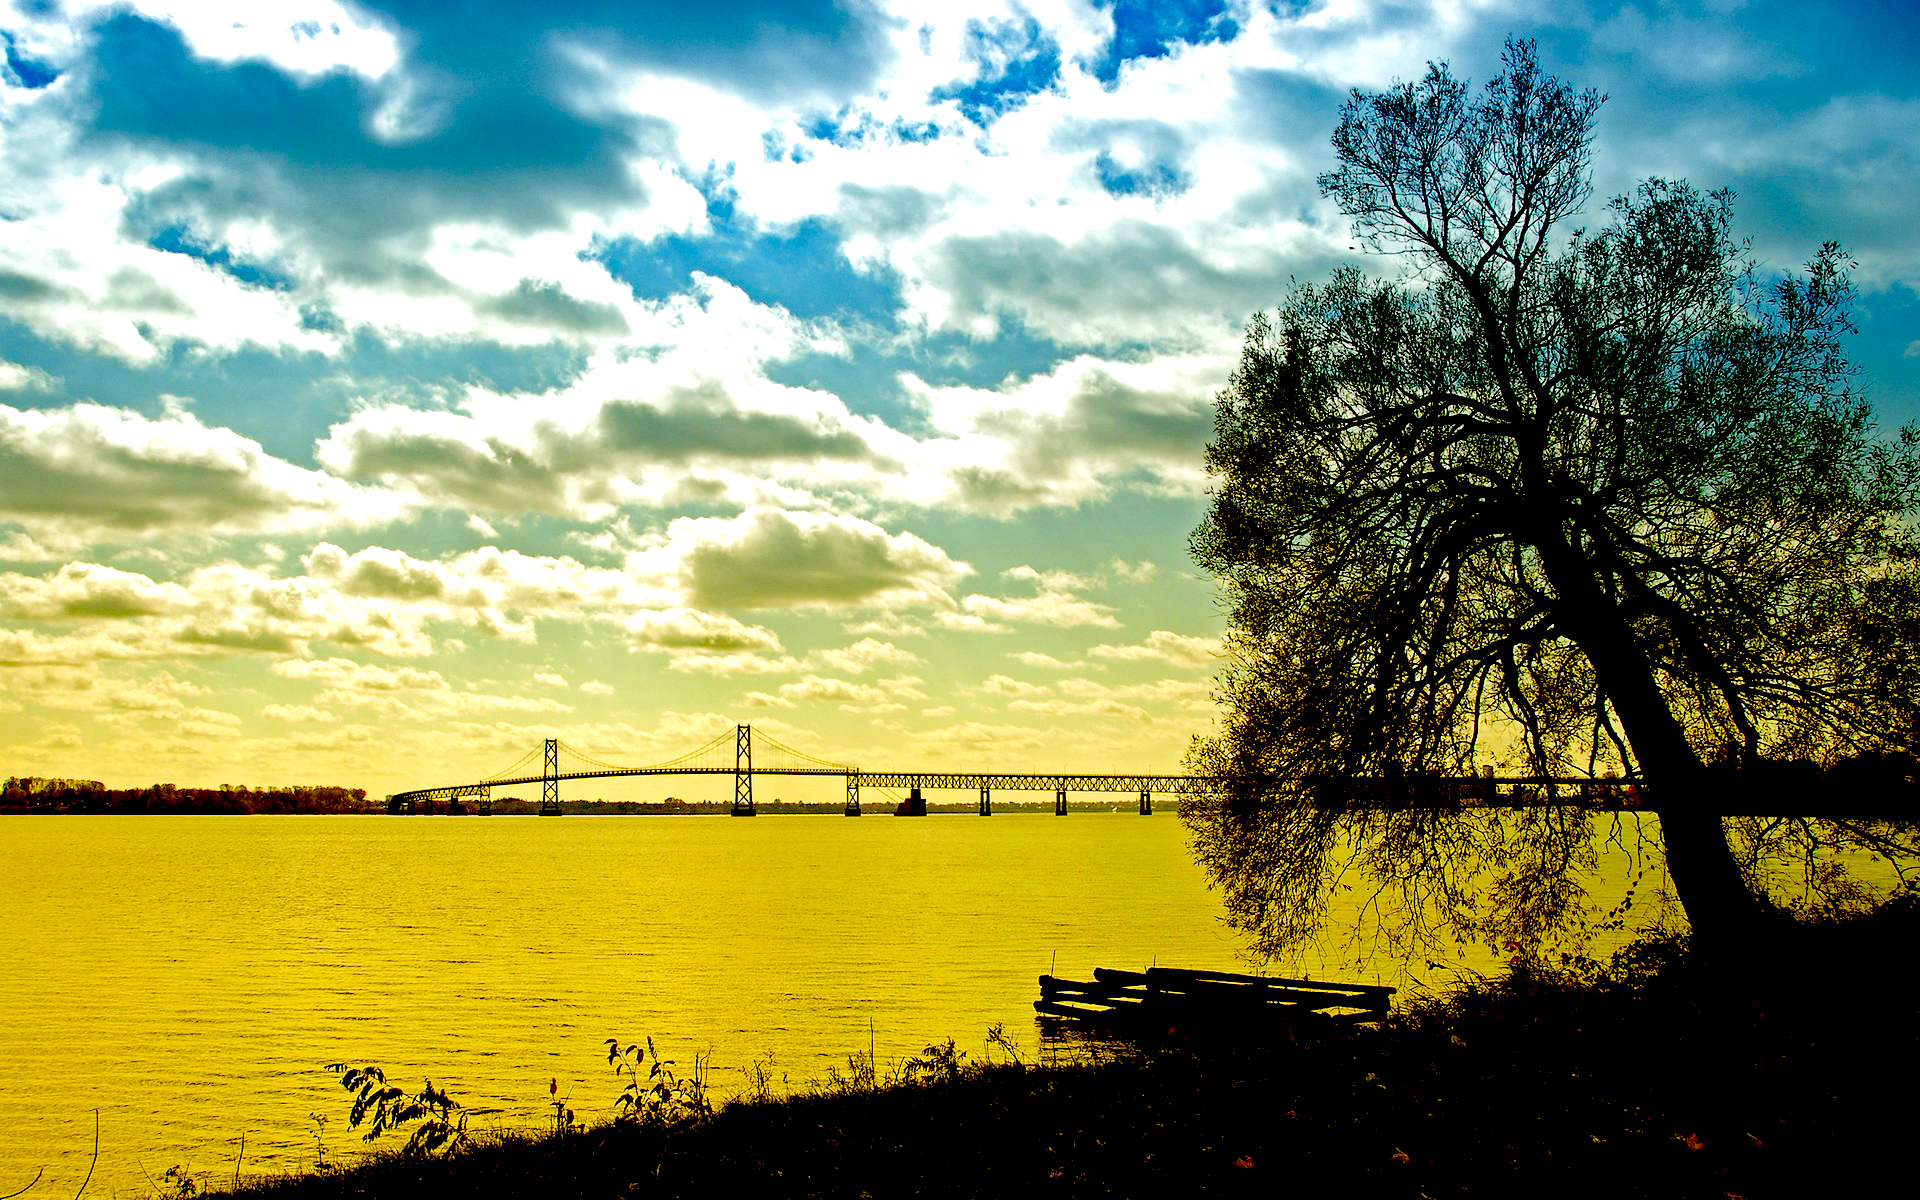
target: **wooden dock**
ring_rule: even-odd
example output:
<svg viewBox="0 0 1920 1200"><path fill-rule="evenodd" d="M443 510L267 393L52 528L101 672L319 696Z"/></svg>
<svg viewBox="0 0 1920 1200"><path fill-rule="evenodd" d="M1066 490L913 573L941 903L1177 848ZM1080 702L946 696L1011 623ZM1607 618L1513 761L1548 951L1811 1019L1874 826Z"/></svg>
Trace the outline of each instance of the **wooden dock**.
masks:
<svg viewBox="0 0 1920 1200"><path fill-rule="evenodd" d="M1199 1028L1293 1020L1313 1016L1338 1022L1375 1021L1387 1015L1395 988L1379 985L1349 984L1158 967L1142 972L1096 968L1093 983L1040 976L1041 999L1033 1004L1039 1014L1122 1028Z"/></svg>

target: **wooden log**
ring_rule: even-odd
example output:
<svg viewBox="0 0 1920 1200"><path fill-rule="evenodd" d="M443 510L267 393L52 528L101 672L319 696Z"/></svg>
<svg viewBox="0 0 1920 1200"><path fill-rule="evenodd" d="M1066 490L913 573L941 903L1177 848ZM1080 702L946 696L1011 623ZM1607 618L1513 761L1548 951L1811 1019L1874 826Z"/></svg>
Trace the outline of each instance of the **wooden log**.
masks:
<svg viewBox="0 0 1920 1200"><path fill-rule="evenodd" d="M1157 980L1164 989L1170 982L1178 980L1199 983L1221 982L1226 983L1253 984L1310 990L1389 995L1396 993L1398 989L1383 985L1355 984L1276 977L1259 976L1165 967L1153 967L1144 974L1150 984ZM1096 977L1102 977L1101 969L1095 969Z"/></svg>
<svg viewBox="0 0 1920 1200"><path fill-rule="evenodd" d="M1033 1007L1037 1012L1047 1015L1078 1019L1095 1020L1112 1015L1114 1010L1082 1008L1046 999L1033 1002Z"/></svg>
<svg viewBox="0 0 1920 1200"><path fill-rule="evenodd" d="M1145 991L1138 989L1129 991L1125 986L1101 982L1088 983L1061 979L1047 975L1039 976L1042 995L1048 995L1069 993L1092 996L1123 996L1130 995L1136 998L1145 997Z"/></svg>
<svg viewBox="0 0 1920 1200"><path fill-rule="evenodd" d="M1043 995L1034 1008L1045 1015L1091 1020L1128 1019L1172 1026L1220 1026L1252 1017L1283 1021L1292 1019L1373 1020L1387 1012L1395 988L1383 985L1338 983L1175 968L1152 968L1144 972L1096 967L1092 983L1047 976L1038 977Z"/></svg>

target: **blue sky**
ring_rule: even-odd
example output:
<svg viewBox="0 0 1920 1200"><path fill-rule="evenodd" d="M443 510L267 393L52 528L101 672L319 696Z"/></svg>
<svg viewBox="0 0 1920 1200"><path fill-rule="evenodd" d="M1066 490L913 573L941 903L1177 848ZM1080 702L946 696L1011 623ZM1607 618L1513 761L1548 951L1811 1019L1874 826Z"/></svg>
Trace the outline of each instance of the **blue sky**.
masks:
<svg viewBox="0 0 1920 1200"><path fill-rule="evenodd" d="M1179 3L361 3L354 0L0 1L0 754L7 772L185 784L339 782L385 791L488 774L551 735L611 762L651 763L748 721L805 750L865 766L1175 770L1189 737L1210 729L1221 610L1184 550L1205 503L1200 454L1247 315L1353 258L1353 238L1315 186L1344 95L1419 76L1430 59L1483 81L1508 34L1537 38L1548 70L1606 93L1594 151L1601 198L1655 175L1738 192L1737 227L1765 267L1790 269L1836 238L1860 261L1853 359L1888 428L1920 417L1920 18L1902 4Z"/></svg>

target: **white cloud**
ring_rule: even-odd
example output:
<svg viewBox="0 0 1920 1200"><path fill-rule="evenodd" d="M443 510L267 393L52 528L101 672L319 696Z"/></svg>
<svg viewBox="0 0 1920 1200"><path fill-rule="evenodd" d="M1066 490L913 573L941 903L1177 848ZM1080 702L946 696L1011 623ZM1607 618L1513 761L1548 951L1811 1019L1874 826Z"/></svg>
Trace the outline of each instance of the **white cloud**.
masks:
<svg viewBox="0 0 1920 1200"><path fill-rule="evenodd" d="M1028 666L1049 670L1068 670L1081 669L1084 664L1074 663L1061 660L1049 654L1035 651L1020 651L1008 656Z"/></svg>
<svg viewBox="0 0 1920 1200"><path fill-rule="evenodd" d="M778 690L781 699L796 703L835 702L854 705L873 705L888 701L888 693L879 687L842 680L811 675L781 686Z"/></svg>
<svg viewBox="0 0 1920 1200"><path fill-rule="evenodd" d="M1048 696L1052 695L1052 689L1044 685L1031 684L1003 675L993 675L984 680L975 690L982 694L1002 697L1029 698Z"/></svg>
<svg viewBox="0 0 1920 1200"><path fill-rule="evenodd" d="M281 678L311 681L322 686L314 698L313 707L329 711L345 707L367 708L384 719L418 722L491 713L571 713L572 707L550 698L492 694L454 688L438 671L386 667L339 658L320 660L294 660L275 663L269 670Z"/></svg>
<svg viewBox="0 0 1920 1200"><path fill-rule="evenodd" d="M334 528L363 528L396 520L409 511L400 497L384 489L362 487L268 455L257 442L226 429L204 425L190 413L176 409L156 419L97 404L85 403L57 409L18 409L0 404L0 520L16 522L39 544L72 550L95 544L245 534L274 534Z"/></svg>
<svg viewBox="0 0 1920 1200"><path fill-rule="evenodd" d="M1120 623L1113 615L1113 606L1087 600L1074 594L1074 589L1087 585L1087 580L1064 572L1037 572L1028 565L1002 573L1008 578L1034 582L1037 592L1032 596L1008 598L971 594L961 599L961 607L967 616L998 625L1009 623L1034 624L1064 628L1085 626L1118 627Z"/></svg>
<svg viewBox="0 0 1920 1200"><path fill-rule="evenodd" d="M858 675L879 666L919 662L919 656L889 643L872 638L864 638L850 646L834 649L822 649L811 655L812 659L838 671Z"/></svg>
<svg viewBox="0 0 1920 1200"><path fill-rule="evenodd" d="M802 660L789 656L769 658L747 653L731 654L681 653L673 656L667 668L678 673L707 675L724 678L736 676L791 674L806 669Z"/></svg>
<svg viewBox="0 0 1920 1200"><path fill-rule="evenodd" d="M1185 668L1212 668L1218 664L1222 651L1220 639L1188 636L1165 630L1153 630L1144 642L1131 645L1104 644L1092 647L1087 651L1090 657L1115 661L1157 661Z"/></svg>
<svg viewBox="0 0 1920 1200"><path fill-rule="evenodd" d="M270 719L292 723L314 723L331 724L340 721L338 715L329 710L307 705L268 704L260 710L262 716Z"/></svg>
<svg viewBox="0 0 1920 1200"><path fill-rule="evenodd" d="M1151 719L1144 709L1109 699L1086 701L1072 701L1057 699L1038 700L1023 699L1009 702L1008 710L1056 717L1069 716L1090 716L1117 717L1143 722Z"/></svg>
<svg viewBox="0 0 1920 1200"><path fill-rule="evenodd" d="M878 525L856 517L758 507L731 518L685 517L672 521L664 533L627 557L627 569L639 577L671 581L693 606L718 608L843 610L912 608L951 609L954 603L946 589L971 573L971 567L911 533L891 534Z"/></svg>
<svg viewBox="0 0 1920 1200"><path fill-rule="evenodd" d="M125 7L180 30L198 57L226 62L248 60L268 62L284 70L315 78L343 68L373 80L387 73L399 59L400 43L393 30L353 7L326 0L134 0L83 0L68 7L77 17Z"/></svg>
<svg viewBox="0 0 1920 1200"><path fill-rule="evenodd" d="M781 647L778 636L764 627L748 625L726 615L684 608L637 612L620 623L630 644L639 648L710 653L733 653L755 651L779 651Z"/></svg>
<svg viewBox="0 0 1920 1200"><path fill-rule="evenodd" d="M1004 515L1037 506L1070 506L1100 500L1122 487L1162 495L1198 495L1205 484L1200 455L1212 431L1212 396L1226 380L1231 364L1218 350L1209 354L1155 357L1135 363L1077 357L1026 380L1010 380L994 389L958 386L930 387L911 375L901 379L914 403L942 437L924 440L919 450L923 487L935 487L921 501Z"/></svg>
<svg viewBox="0 0 1920 1200"><path fill-rule="evenodd" d="M23 392L52 392L59 388L61 382L40 368L25 366L0 358L0 392L10 391Z"/></svg>

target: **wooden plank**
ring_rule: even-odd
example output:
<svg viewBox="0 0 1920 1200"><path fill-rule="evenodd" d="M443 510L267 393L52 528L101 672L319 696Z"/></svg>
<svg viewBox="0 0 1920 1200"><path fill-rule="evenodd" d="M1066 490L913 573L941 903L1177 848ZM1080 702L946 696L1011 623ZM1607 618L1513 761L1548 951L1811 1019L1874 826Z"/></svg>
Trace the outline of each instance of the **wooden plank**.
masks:
<svg viewBox="0 0 1920 1200"><path fill-rule="evenodd" d="M1395 988L1382 985L1350 984L1173 968L1152 968L1144 972L1096 967L1094 982L1061 979L1047 974L1039 977L1043 998L1035 1003L1036 1011L1053 1016L1094 1021L1125 1019L1174 1025L1215 1025L1260 1016L1281 1020L1308 1015L1343 1022L1375 1020L1386 1013Z"/></svg>
<svg viewBox="0 0 1920 1200"><path fill-rule="evenodd" d="M1106 997L1117 996L1129 996L1142 999L1147 994L1142 990L1131 990L1119 985L1098 982L1090 983L1062 979L1044 975L1038 978L1043 995L1067 993Z"/></svg>
<svg viewBox="0 0 1920 1200"><path fill-rule="evenodd" d="M1339 1007L1376 1007L1384 1003L1384 998L1316 990L1259 987L1240 985L1197 986L1175 990L1162 990L1151 993L1157 997L1230 1006L1277 1004L1310 1008Z"/></svg>
<svg viewBox="0 0 1920 1200"><path fill-rule="evenodd" d="M1146 1011L1141 1005L1124 1003L1105 1007L1086 1007L1055 999L1044 999L1033 1002L1034 1010L1046 1014L1076 1018L1095 1019L1117 1017L1122 1019L1136 1017Z"/></svg>
<svg viewBox="0 0 1920 1200"><path fill-rule="evenodd" d="M1375 993L1390 995L1397 992L1396 988L1383 985L1354 984L1275 977L1268 977L1164 967L1153 967L1144 974L1149 981L1183 979L1195 982L1216 982L1260 985L1324 991ZM1101 969L1096 969L1095 975L1100 977Z"/></svg>

